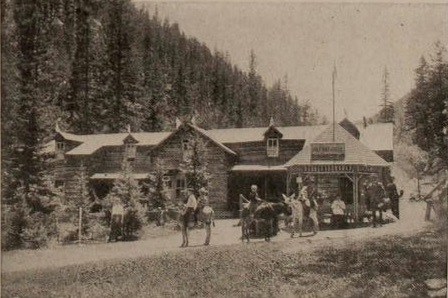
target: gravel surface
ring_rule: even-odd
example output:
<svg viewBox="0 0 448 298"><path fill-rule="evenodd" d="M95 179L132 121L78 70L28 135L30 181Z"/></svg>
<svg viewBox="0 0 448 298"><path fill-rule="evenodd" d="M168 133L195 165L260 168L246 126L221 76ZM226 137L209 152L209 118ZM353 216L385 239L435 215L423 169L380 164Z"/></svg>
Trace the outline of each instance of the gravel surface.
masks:
<svg viewBox="0 0 448 298"><path fill-rule="evenodd" d="M180 248L181 240L181 233L133 242L124 242L82 245L59 246L51 249L33 250L19 250L2 253L2 273L44 269L49 268L57 268L69 265L89 263L102 260L133 258L161 254L165 252L196 249L202 246L205 236L205 230L192 230L190 234L190 248ZM401 204L401 220L375 229L370 227L342 230L332 230L322 231L313 237L290 238L289 233L281 232L271 240L275 242L285 243L284 249L293 251L335 242L369 239L386 235L404 235L416 233L424 229L428 225L424 221L424 213L426 204L422 202L412 203L403 200ZM212 229L211 245L215 246L234 245L255 245L263 240L254 240L247 244L240 244L241 228L235 226L239 220L216 220L216 228Z"/></svg>

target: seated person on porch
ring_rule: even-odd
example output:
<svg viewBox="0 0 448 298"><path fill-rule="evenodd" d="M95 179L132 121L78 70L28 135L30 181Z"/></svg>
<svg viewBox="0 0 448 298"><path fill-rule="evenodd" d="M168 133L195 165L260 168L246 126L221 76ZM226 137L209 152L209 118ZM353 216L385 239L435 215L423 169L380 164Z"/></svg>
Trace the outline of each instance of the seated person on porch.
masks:
<svg viewBox="0 0 448 298"><path fill-rule="evenodd" d="M332 223L334 228L344 228L345 222L345 215L346 207L345 202L341 199L341 195L337 194L331 206L332 212Z"/></svg>
<svg viewBox="0 0 448 298"><path fill-rule="evenodd" d="M248 196L250 204L249 209L250 214L253 214L258 206L262 201L259 197L258 193L258 189L257 185L252 185L251 187L251 191Z"/></svg>

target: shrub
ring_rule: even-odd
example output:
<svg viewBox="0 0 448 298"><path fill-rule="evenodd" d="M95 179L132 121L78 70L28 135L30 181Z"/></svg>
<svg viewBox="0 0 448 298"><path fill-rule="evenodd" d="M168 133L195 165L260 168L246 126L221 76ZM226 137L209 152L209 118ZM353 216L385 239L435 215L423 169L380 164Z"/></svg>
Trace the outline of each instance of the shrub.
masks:
<svg viewBox="0 0 448 298"><path fill-rule="evenodd" d="M54 215L46 215L40 212L36 212L26 216L27 223L22 232L21 236L23 240L23 244L24 248L28 248L35 249L45 247L49 245L53 241L57 238L57 230L56 223Z"/></svg>

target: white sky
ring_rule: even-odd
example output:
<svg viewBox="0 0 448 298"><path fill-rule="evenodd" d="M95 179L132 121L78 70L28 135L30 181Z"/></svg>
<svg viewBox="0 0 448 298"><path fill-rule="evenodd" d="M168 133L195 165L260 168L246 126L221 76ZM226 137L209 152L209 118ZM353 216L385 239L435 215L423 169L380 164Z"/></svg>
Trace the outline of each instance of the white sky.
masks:
<svg viewBox="0 0 448 298"><path fill-rule="evenodd" d="M344 118L344 108L350 119L355 120L372 115L379 110L383 70L386 65L390 74L391 100L397 100L408 92L414 84L414 71L422 54L428 58L434 46L435 41L440 40L444 45L448 45L448 4L363 4L349 3L341 4L282 2L215 2L200 1L196 2L149 2L144 3L153 12L157 4L160 17L168 17L171 23L177 22L184 33L207 44L210 48L229 53L232 62L244 70L248 69L250 49L254 49L257 57L257 70L268 85L287 74L289 90L302 101L308 100L331 121L332 101L331 76L335 62L338 74L336 82L336 120Z"/></svg>

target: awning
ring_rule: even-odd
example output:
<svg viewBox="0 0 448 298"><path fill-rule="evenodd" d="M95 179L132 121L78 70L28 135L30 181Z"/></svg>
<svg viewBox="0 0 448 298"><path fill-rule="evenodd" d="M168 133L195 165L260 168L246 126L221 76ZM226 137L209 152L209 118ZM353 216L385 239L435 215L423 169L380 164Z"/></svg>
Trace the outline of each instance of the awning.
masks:
<svg viewBox="0 0 448 298"><path fill-rule="evenodd" d="M121 173L96 173L90 177L90 179L94 179L103 180L112 179L114 180L120 177L121 177ZM135 173L131 175L134 179L139 180L149 179L147 173Z"/></svg>
<svg viewBox="0 0 448 298"><path fill-rule="evenodd" d="M234 165L236 166L232 167L231 171L247 172L254 171L287 171L286 167L282 166L275 166L257 165Z"/></svg>

